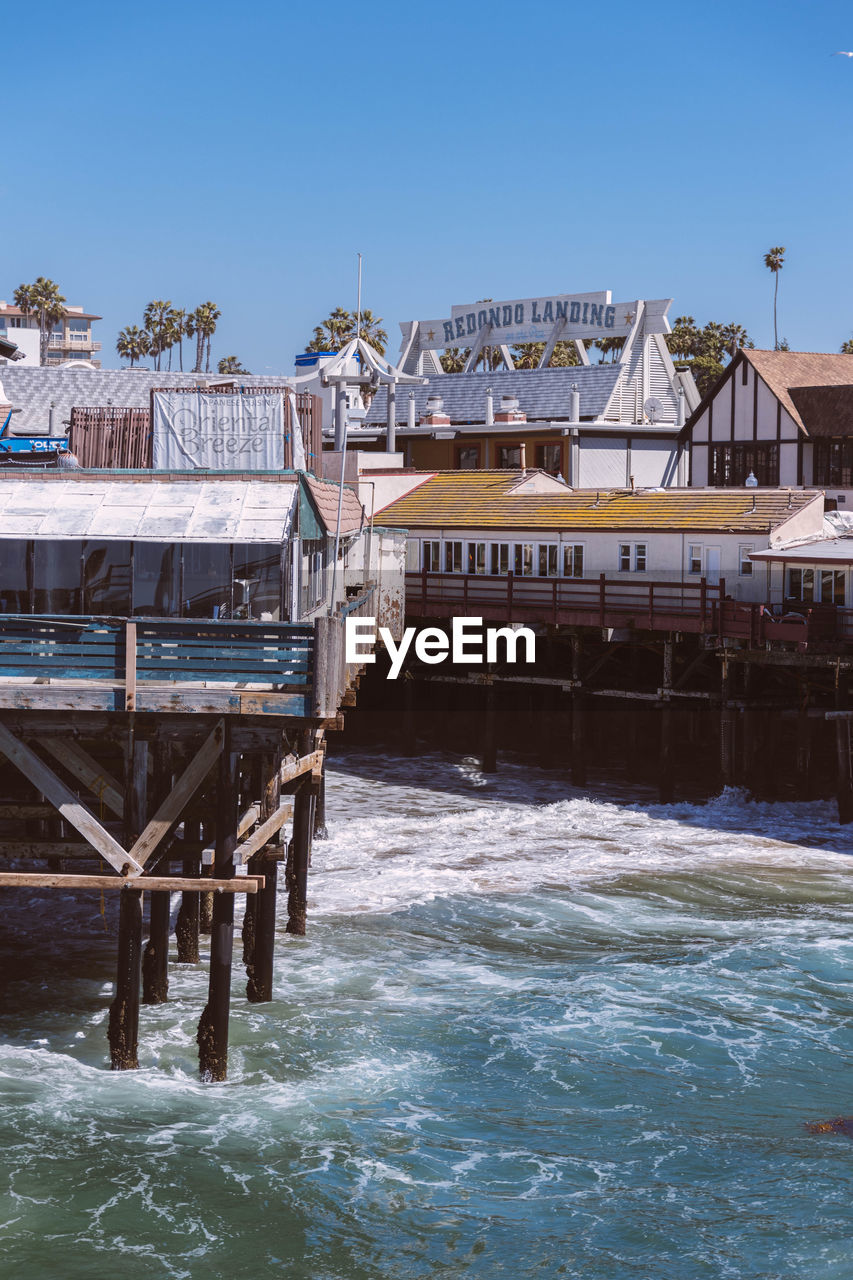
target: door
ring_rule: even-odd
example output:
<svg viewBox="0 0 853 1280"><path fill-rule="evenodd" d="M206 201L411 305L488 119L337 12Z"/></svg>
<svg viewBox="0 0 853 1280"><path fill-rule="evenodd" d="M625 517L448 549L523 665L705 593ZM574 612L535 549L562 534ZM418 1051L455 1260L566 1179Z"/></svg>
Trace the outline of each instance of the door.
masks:
<svg viewBox="0 0 853 1280"><path fill-rule="evenodd" d="M721 557L720 546L706 546L705 551L705 576L709 585L718 585L720 581Z"/></svg>

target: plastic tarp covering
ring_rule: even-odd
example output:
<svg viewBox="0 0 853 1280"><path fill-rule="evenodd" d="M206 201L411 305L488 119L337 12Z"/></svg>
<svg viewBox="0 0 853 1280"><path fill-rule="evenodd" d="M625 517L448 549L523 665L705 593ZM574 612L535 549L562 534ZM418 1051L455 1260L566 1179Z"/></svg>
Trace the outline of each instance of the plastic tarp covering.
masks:
<svg viewBox="0 0 853 1280"><path fill-rule="evenodd" d="M153 396L153 465L155 470L219 470L224 471L283 470L285 466L284 435L284 404L282 394L239 395L194 393L156 392Z"/></svg>

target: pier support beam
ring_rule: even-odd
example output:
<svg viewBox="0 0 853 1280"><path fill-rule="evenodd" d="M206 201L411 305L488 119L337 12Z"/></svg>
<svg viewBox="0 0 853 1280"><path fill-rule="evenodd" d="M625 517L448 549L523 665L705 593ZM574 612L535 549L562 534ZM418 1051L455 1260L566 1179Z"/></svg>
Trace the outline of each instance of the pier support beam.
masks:
<svg viewBox="0 0 853 1280"><path fill-rule="evenodd" d="M484 737L483 746L483 759L482 768L484 773L497 773L496 710L496 693L494 684L490 681L485 687L485 708L483 732Z"/></svg>
<svg viewBox="0 0 853 1280"><path fill-rule="evenodd" d="M662 684L661 688L664 699L661 708L660 752L659 763L659 801L663 804L673 803L674 795L673 720L674 710L669 697L671 693L673 680L673 643L669 639L664 642Z"/></svg>
<svg viewBox="0 0 853 1280"><path fill-rule="evenodd" d="M117 972L115 997L110 1009L108 1034L112 1070L138 1069L138 1041L142 939L142 891L120 890Z"/></svg>
<svg viewBox="0 0 853 1280"><path fill-rule="evenodd" d="M223 1081L227 1075L228 1036L234 924L234 894L217 892L214 896L211 929L211 952L208 1000L198 1027L199 1062L202 1079L210 1081ZM226 725L222 751L219 757L218 772L216 840L214 866L214 878L231 879L234 873L234 854L238 841L239 801L239 782L238 757L231 752L231 727Z"/></svg>
<svg viewBox="0 0 853 1280"><path fill-rule="evenodd" d="M142 1003L155 1005L168 1002L168 952L170 925L171 893L164 891L155 891L150 894L149 905L149 937L142 956Z"/></svg>
<svg viewBox="0 0 853 1280"><path fill-rule="evenodd" d="M853 722L846 718L839 718L835 722L837 766L837 798L839 822L845 824L853 823L853 761L851 761L851 731L853 731ZM841 683L841 677L839 672L836 678L835 704L837 710L847 710L849 703L847 688Z"/></svg>
<svg viewBox="0 0 853 1280"><path fill-rule="evenodd" d="M199 937L200 893L192 891L184 891L181 896L181 902L176 923L177 958L179 962L195 964L199 963ZM199 843L201 839L201 824L196 820L184 820L184 838L189 842ZM196 877L200 876L200 861L197 857L183 860L183 875Z"/></svg>
<svg viewBox="0 0 853 1280"><path fill-rule="evenodd" d="M574 786L583 787L586 783L585 701L585 695L580 683L581 675L582 643L579 636L573 636L571 641L572 649L572 678L575 683L572 693L571 742L571 781Z"/></svg>
<svg viewBox="0 0 853 1280"><path fill-rule="evenodd" d="M247 966L247 999L252 1003L269 1002L272 998L274 965L278 862L273 859L262 859L260 852L250 859L249 872L261 872L265 877L264 886L255 897L251 936L250 954L245 957ZM281 754L263 757L264 785L259 821L264 822L279 810L281 791ZM310 784L302 783L306 790Z"/></svg>
<svg viewBox="0 0 853 1280"><path fill-rule="evenodd" d="M312 825L312 800L310 779L302 778L295 792L293 835L288 850L285 878L288 891L288 919L286 931L293 935L304 936L306 931L307 882L310 857L310 837Z"/></svg>
<svg viewBox="0 0 853 1280"><path fill-rule="evenodd" d="M736 731L735 710L730 704L732 676L728 662L723 658L721 668L720 748L720 773L723 786L730 786L735 784L735 737Z"/></svg>

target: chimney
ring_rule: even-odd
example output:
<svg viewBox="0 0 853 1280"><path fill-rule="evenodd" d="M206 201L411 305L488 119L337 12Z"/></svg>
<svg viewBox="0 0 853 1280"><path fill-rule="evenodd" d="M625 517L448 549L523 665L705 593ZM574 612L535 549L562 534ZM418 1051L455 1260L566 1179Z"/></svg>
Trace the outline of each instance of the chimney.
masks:
<svg viewBox="0 0 853 1280"><path fill-rule="evenodd" d="M410 390L408 398L408 416L407 420L409 430L414 429L416 425L416 414L415 393Z"/></svg>
<svg viewBox="0 0 853 1280"><path fill-rule="evenodd" d="M578 384L573 382L570 395L570 420L577 423L580 419L580 397Z"/></svg>
<svg viewBox="0 0 853 1280"><path fill-rule="evenodd" d="M427 399L425 412L421 420L422 425L435 426L450 426L450 418L443 410L443 399L440 395L432 394Z"/></svg>
<svg viewBox="0 0 853 1280"><path fill-rule="evenodd" d="M486 392L485 417L485 426L491 426L494 424L494 415L493 392L491 387L487 387Z"/></svg>
<svg viewBox="0 0 853 1280"><path fill-rule="evenodd" d="M501 398L501 405L499 410L494 416L495 423L527 423L526 413L520 410L518 400L515 396L504 394Z"/></svg>

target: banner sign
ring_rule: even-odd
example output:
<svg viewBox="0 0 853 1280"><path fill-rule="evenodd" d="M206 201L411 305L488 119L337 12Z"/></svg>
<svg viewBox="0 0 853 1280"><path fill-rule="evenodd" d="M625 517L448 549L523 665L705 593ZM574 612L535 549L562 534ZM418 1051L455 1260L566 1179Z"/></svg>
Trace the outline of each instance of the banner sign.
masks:
<svg viewBox="0 0 853 1280"><path fill-rule="evenodd" d="M554 295L503 302L486 301L453 307L449 319L419 321L419 349L426 350L474 346L482 330L488 330L487 346L534 342L547 342L558 324L560 340L584 339L594 341L597 336L628 336L639 313L640 301L612 304L610 290L596 293ZM666 316L670 299L642 303L645 332L670 332Z"/></svg>
<svg viewBox="0 0 853 1280"><path fill-rule="evenodd" d="M265 470L283 470L285 466L285 430L283 397L281 393L255 395L155 392L153 398L153 466L155 470L181 471L198 469L224 471Z"/></svg>

